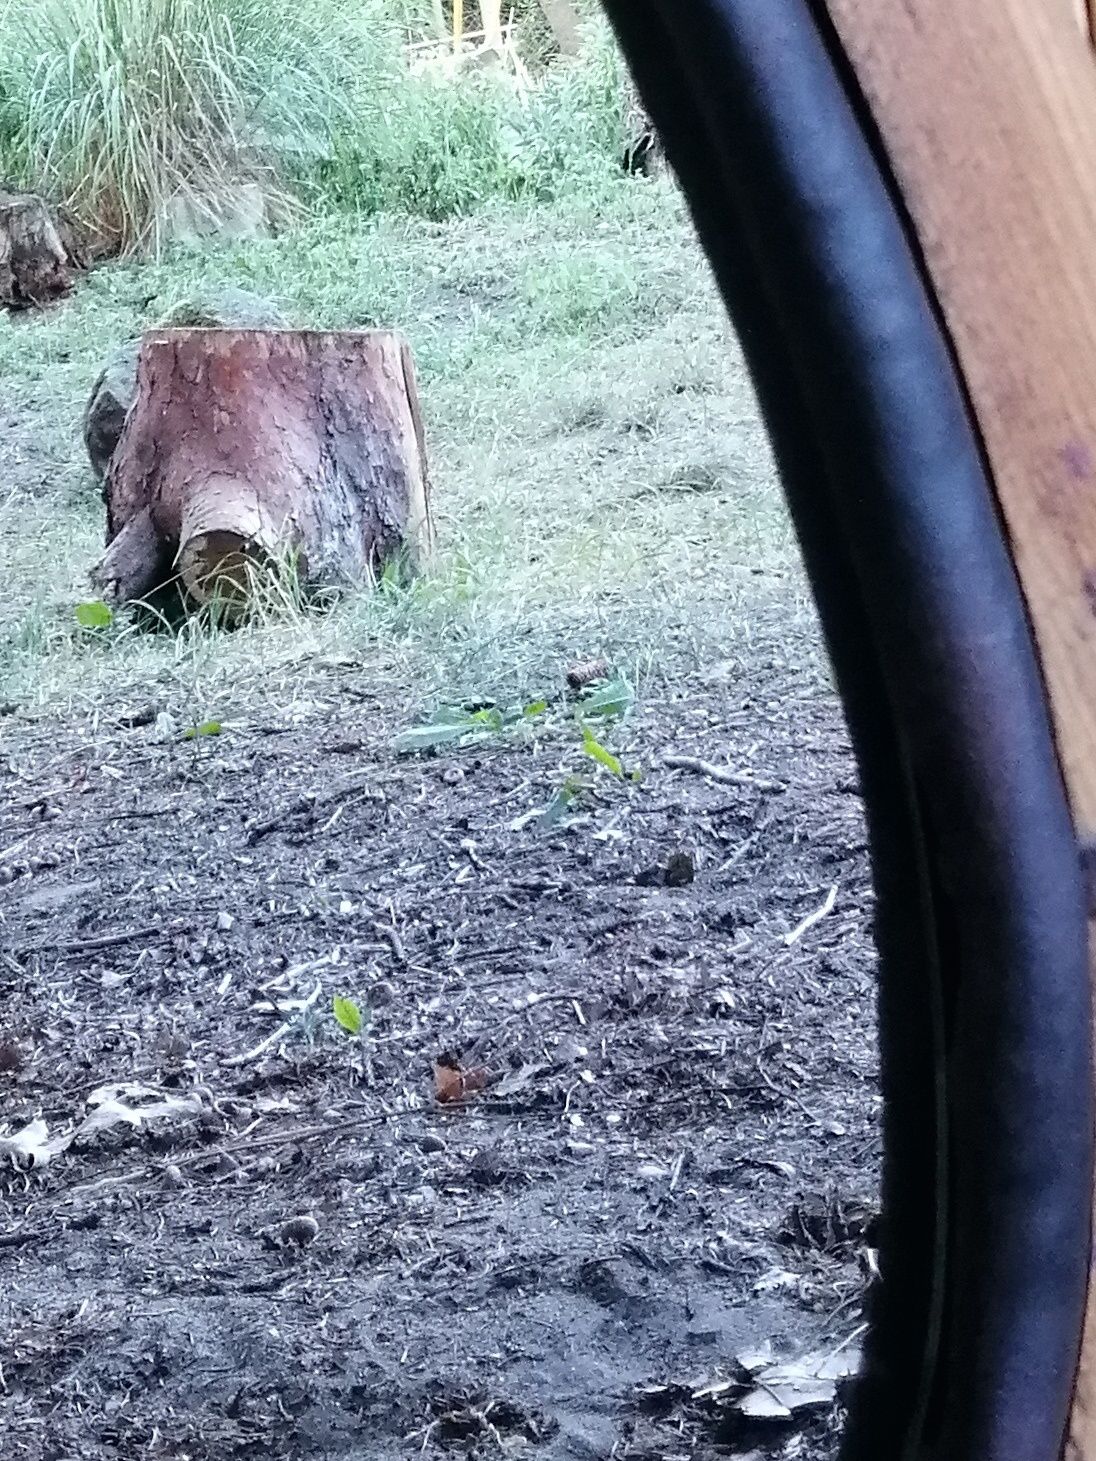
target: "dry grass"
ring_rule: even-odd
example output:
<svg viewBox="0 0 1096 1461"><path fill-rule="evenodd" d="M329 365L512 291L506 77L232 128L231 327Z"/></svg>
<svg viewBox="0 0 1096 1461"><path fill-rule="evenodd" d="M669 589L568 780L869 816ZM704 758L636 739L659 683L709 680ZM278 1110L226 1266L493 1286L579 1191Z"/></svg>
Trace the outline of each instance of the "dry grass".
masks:
<svg viewBox="0 0 1096 1461"><path fill-rule="evenodd" d="M537 209L515 206L449 224L318 225L291 238L142 266L113 266L88 278L73 303L44 317L0 322L0 370L9 384L1 447L9 493L0 502L0 540L7 586L0 625L0 697L27 711L109 713L151 699L205 717L227 717L255 696L308 700L312 668L347 655L366 664L397 698L423 702L472 694L513 698L555 685L570 658L603 653L638 676L712 669L736 655L755 633L777 644L791 615L810 625L796 554L748 380L677 198L666 186L621 184L603 198ZM270 295L300 321L324 326L399 325L414 342L426 413L441 545L432 571L414 587L348 598L328 614L274 613L233 634L196 621L176 635L147 633L124 621L107 632L80 631L73 614L101 545L102 512L79 442L80 408L106 348L188 291L233 283Z"/></svg>

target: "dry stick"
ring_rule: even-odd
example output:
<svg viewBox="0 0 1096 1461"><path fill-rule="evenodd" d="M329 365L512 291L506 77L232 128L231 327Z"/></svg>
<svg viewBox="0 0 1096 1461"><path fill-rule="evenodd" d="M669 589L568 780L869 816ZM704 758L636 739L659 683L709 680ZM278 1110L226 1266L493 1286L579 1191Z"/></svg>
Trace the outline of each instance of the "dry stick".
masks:
<svg viewBox="0 0 1096 1461"><path fill-rule="evenodd" d="M315 988L292 1018L286 1021L270 1035L250 1050L240 1055L230 1058L223 1062L226 1067L234 1067L252 1060L276 1044L290 1032L295 1025L299 1023L305 1012L314 1006L322 991L322 981L317 981Z"/></svg>
<svg viewBox="0 0 1096 1461"><path fill-rule="evenodd" d="M276 812L263 819L253 821L248 825L247 844L253 845L295 816L330 805L361 790L360 778L373 772L371 767L351 774L343 783L326 792L307 793L295 798Z"/></svg>
<svg viewBox="0 0 1096 1461"><path fill-rule="evenodd" d="M185 930L171 928L164 930L159 927L145 927L81 940L65 941L49 941L34 945L27 945L13 951L20 956L43 952L80 953L113 947L147 938L158 938L164 933L180 932Z"/></svg>
<svg viewBox="0 0 1096 1461"><path fill-rule="evenodd" d="M265 1134L238 1139L177 1157L173 1164L180 1168L227 1154L232 1155L236 1152L249 1153L258 1148L279 1146L323 1136L340 1136L350 1131L383 1124L392 1120L395 1113L373 1113L363 1117ZM58 1194L59 1201L69 1201L95 1190L139 1180L156 1169L148 1164L128 1172L105 1177Z"/></svg>
<svg viewBox="0 0 1096 1461"><path fill-rule="evenodd" d="M740 772L728 767L722 767L698 757L674 754L667 754L662 757L663 764L669 768L689 771L709 778L719 783L744 787L770 792L786 792L787 784L759 777L749 772Z"/></svg>
<svg viewBox="0 0 1096 1461"><path fill-rule="evenodd" d="M387 924L378 920L372 923L373 931L387 944L391 951L394 959L397 963L404 964L408 963L407 954L398 930L394 924Z"/></svg>
<svg viewBox="0 0 1096 1461"><path fill-rule="evenodd" d="M797 942L807 931L831 912L835 904L838 891L838 885L832 885L825 900L821 906L802 920L798 926L783 937L786 946L790 946Z"/></svg>

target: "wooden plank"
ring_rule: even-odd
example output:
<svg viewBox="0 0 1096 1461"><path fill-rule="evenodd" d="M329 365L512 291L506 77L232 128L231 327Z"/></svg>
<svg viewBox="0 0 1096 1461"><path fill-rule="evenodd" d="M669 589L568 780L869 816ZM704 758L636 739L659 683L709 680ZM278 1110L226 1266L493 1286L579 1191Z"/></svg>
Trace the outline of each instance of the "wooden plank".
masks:
<svg viewBox="0 0 1096 1461"><path fill-rule="evenodd" d="M1096 837L1096 66L1091 0L824 0L877 123L906 200L978 419L1035 632L1053 712L1058 746L1079 836ZM1096 1299L1091 1292L1067 1461L1096 1461Z"/></svg>
<svg viewBox="0 0 1096 1461"><path fill-rule="evenodd" d="M486 46L502 53L503 47L502 0L480 0L481 20Z"/></svg>
<svg viewBox="0 0 1096 1461"><path fill-rule="evenodd" d="M1060 750L1078 827L1085 835L1096 835L1096 60L1073 0L828 0L830 12L873 110L910 208L978 416L1036 631L1053 704Z"/></svg>

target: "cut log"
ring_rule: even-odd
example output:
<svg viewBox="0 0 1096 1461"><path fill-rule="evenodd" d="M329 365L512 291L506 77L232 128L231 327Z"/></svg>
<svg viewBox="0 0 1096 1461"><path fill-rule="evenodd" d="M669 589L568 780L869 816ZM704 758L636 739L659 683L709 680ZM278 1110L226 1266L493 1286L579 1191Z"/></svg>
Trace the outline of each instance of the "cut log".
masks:
<svg viewBox="0 0 1096 1461"><path fill-rule="evenodd" d="M34 195L0 191L0 306L19 308L41 305L67 293L71 289L75 272L86 264L72 221L59 210L52 210L44 200Z"/></svg>
<svg viewBox="0 0 1096 1461"><path fill-rule="evenodd" d="M137 393L103 483L108 515L108 550L92 575L103 594L117 603L139 596L177 576L192 601L238 607L253 593L257 580L289 564L309 588L369 583L393 558L417 568L433 544L423 432L410 349L400 335L386 331L337 333L199 328L152 331L142 341L137 370Z"/></svg>

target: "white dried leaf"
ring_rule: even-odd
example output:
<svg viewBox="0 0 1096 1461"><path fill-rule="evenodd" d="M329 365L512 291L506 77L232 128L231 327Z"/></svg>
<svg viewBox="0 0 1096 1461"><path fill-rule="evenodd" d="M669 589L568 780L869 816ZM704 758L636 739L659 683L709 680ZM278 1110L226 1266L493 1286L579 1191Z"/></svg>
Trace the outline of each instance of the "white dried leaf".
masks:
<svg viewBox="0 0 1096 1461"><path fill-rule="evenodd" d="M44 1166L71 1143L71 1136L60 1136L50 1139L47 1124L42 1118L36 1118L18 1131L8 1135L0 1136L0 1155L12 1156L18 1164L36 1167Z"/></svg>
<svg viewBox="0 0 1096 1461"><path fill-rule="evenodd" d="M754 1349L736 1354L735 1361L746 1373L752 1375L764 1370L774 1362L774 1355L771 1341L765 1341Z"/></svg>
<svg viewBox="0 0 1096 1461"><path fill-rule="evenodd" d="M764 1389L755 1389L737 1403L737 1409L747 1416L760 1419L790 1419L794 1412L775 1395Z"/></svg>
<svg viewBox="0 0 1096 1461"><path fill-rule="evenodd" d="M800 1281L800 1275L778 1268L769 1270L760 1276L753 1284L753 1291L758 1294L782 1290L796 1289Z"/></svg>
<svg viewBox="0 0 1096 1461"><path fill-rule="evenodd" d="M829 1406L835 1401L838 1382L854 1376L859 1366L859 1351L850 1346L836 1352L812 1352L795 1361L766 1366L755 1375L756 1388L743 1398L738 1407L744 1414L757 1418L786 1418L799 1410Z"/></svg>
<svg viewBox="0 0 1096 1461"><path fill-rule="evenodd" d="M194 1116L202 1110L202 1099L197 1093L186 1097L166 1096L152 1088L133 1082L100 1086L87 1097L88 1113L76 1129L75 1136L86 1136L121 1125L129 1125L135 1128L150 1122Z"/></svg>

